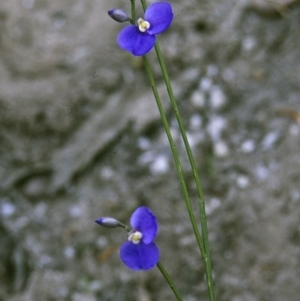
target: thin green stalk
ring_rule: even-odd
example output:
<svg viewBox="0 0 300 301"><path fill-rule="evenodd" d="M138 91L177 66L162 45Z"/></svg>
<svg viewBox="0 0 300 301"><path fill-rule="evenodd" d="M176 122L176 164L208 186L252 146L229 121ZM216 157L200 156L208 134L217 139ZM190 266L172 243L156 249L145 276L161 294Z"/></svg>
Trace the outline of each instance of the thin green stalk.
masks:
<svg viewBox="0 0 300 301"><path fill-rule="evenodd" d="M135 24L136 18L136 13L135 4L135 0L130 0L131 2L131 23L134 24Z"/></svg>
<svg viewBox="0 0 300 301"><path fill-rule="evenodd" d="M175 164L178 174L184 198L189 216L192 226L199 248L201 252L205 253L204 246L202 240L196 221L193 211L191 203L188 192L184 178L181 165L179 158L178 152L171 134L169 125L158 93L152 72L150 66L147 56L143 56L143 59L145 67L151 86L154 95L165 130L171 149L174 158Z"/></svg>
<svg viewBox="0 0 300 301"><path fill-rule="evenodd" d="M184 143L188 156L197 188L198 195L200 202L201 225L202 231L207 235L207 228L204 199L204 195L198 174L196 166L190 146L187 137L181 117L179 111L174 95L173 91L168 74L164 60L162 55L160 49L158 42L156 42L155 47L156 52L163 76L166 86L169 97L171 101L172 107L174 111L180 130ZM144 10L147 8L145 0L141 0ZM207 243L205 250L206 251L204 255L206 254L208 247ZM204 260L206 258L203 256Z"/></svg>
<svg viewBox="0 0 300 301"><path fill-rule="evenodd" d="M162 274L172 290L178 301L183 301L183 300L174 283L169 275L163 266L159 261L156 266L160 270L161 274Z"/></svg>
<svg viewBox="0 0 300 301"><path fill-rule="evenodd" d="M199 176L197 170L194 158L189 144L184 126L178 108L168 74L164 60L162 55L160 49L158 42L155 43L155 49L164 79L169 97L177 120L184 143L188 156L193 174L195 181L197 189L199 202L200 212L200 218L202 234L204 248L204 252L200 249L202 256L204 260L206 273L209 296L210 300L215 301L214 294L211 263L208 235L206 216L205 209L204 196ZM145 0L141 0L144 11L147 9L147 5Z"/></svg>
<svg viewBox="0 0 300 301"><path fill-rule="evenodd" d="M193 174L196 185L198 196L200 211L200 218L202 234L203 241L205 253L202 255L204 259L207 279L208 288L211 301L215 300L214 299L214 294L212 274L208 233L206 216L205 207L204 196L199 176L197 170L195 162L186 133L178 108L177 102L176 102L173 91L163 58L160 49L158 42L156 42L155 48L164 79L170 100L171 100L172 107L176 117L185 146Z"/></svg>

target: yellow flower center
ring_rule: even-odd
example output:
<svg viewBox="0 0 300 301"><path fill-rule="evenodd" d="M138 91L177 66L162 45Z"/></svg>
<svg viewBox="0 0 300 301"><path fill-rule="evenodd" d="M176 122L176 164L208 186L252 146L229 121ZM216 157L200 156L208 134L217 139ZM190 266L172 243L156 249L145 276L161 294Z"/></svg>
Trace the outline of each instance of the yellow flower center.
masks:
<svg viewBox="0 0 300 301"><path fill-rule="evenodd" d="M140 32L145 32L150 28L150 24L149 22L144 20L141 18L139 18L137 22L138 26Z"/></svg>
<svg viewBox="0 0 300 301"><path fill-rule="evenodd" d="M128 237L128 241L130 241L135 244L138 244L143 236L141 232L137 231L133 231L135 232L130 233Z"/></svg>

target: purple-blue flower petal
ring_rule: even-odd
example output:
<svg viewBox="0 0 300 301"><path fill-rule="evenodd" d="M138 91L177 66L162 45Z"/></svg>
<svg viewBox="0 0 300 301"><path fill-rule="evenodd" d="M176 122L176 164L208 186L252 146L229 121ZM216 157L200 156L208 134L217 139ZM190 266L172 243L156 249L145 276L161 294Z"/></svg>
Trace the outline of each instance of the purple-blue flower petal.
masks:
<svg viewBox="0 0 300 301"><path fill-rule="evenodd" d="M147 245L141 242L139 244L135 244L131 242L126 242L121 246L120 253L120 257L124 264L129 268L133 270L147 270L153 268L157 263L159 259L159 250L155 243L147 244Z"/></svg>
<svg viewBox="0 0 300 301"><path fill-rule="evenodd" d="M142 238L142 242L146 244L148 244L152 243L156 236L157 235L158 227L157 221L155 216L152 212L151 210L144 206L137 208L133 213L130 219L130 223L133 229L138 231L142 233L143 237Z"/></svg>
<svg viewBox="0 0 300 301"><path fill-rule="evenodd" d="M136 56L141 56L145 54L151 50L155 43L156 39L157 38L153 35L148 35L150 34L140 32L137 26L131 25L130 25L126 27L119 33L117 40L118 45L123 49L131 53Z"/></svg>
<svg viewBox="0 0 300 301"><path fill-rule="evenodd" d="M148 34L153 35L161 33L167 29L170 25L172 21L173 17L172 7L171 7L170 3L166 2L158 2L154 3L148 7L145 13L145 20L149 22L151 27L147 30Z"/></svg>

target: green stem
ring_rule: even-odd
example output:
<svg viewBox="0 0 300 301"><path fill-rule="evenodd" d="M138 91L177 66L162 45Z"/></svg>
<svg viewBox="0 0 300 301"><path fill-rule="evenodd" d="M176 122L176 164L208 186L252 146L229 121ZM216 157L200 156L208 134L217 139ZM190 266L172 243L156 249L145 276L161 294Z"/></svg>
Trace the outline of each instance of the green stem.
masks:
<svg viewBox="0 0 300 301"><path fill-rule="evenodd" d="M193 231L201 253L205 254L204 246L202 240L193 211L187 188L183 174L182 167L179 158L178 152L174 142L166 116L158 93L152 72L150 66L147 56L143 56L143 59L145 67L151 86L157 105L161 118L171 149L177 171L183 194L189 216L192 225Z"/></svg>
<svg viewBox="0 0 300 301"><path fill-rule="evenodd" d="M135 24L136 18L135 2L135 0L130 0L131 2L131 23L134 24Z"/></svg>
<svg viewBox="0 0 300 301"><path fill-rule="evenodd" d="M206 215L205 208L204 196L199 176L197 170L194 158L189 144L184 126L178 108L168 74L164 60L162 55L160 49L158 42L155 43L155 49L157 56L161 69L173 110L175 114L180 130L184 143L188 156L194 178L196 185L198 196L200 211L200 218L202 234L204 250L200 248L200 244L198 243L205 265L205 270L206 272L208 289L210 301L215 301L213 284L211 263L209 243L207 225ZM144 11L147 9L147 5L145 0L141 0ZM198 242L197 235L196 237Z"/></svg>
<svg viewBox="0 0 300 301"><path fill-rule="evenodd" d="M182 297L181 296L176 287L171 278L163 266L159 261L156 266L160 270L161 274L162 274L172 290L178 301L183 301Z"/></svg>
<svg viewBox="0 0 300 301"><path fill-rule="evenodd" d="M171 100L172 107L176 117L184 143L188 156L194 178L196 185L200 210L200 218L202 234L203 241L204 247L205 252L202 254L205 264L208 288L211 301L215 300L214 299L214 294L211 263L209 244L207 225L206 215L205 208L204 196L199 176L197 170L195 162L186 133L179 111L177 103L175 99L173 91L168 74L164 60L162 55L160 49L158 42L156 42L155 49L157 56L162 72L170 100Z"/></svg>

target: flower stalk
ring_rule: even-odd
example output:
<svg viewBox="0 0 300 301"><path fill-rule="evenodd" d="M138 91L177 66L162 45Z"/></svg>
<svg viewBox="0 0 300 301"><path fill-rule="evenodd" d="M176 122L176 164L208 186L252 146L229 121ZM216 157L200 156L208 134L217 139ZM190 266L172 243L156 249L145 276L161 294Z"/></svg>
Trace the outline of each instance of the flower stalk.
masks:
<svg viewBox="0 0 300 301"><path fill-rule="evenodd" d="M131 23L134 24L135 24L136 20L136 15L135 4L135 0L130 0L131 4Z"/></svg>
<svg viewBox="0 0 300 301"><path fill-rule="evenodd" d="M178 151L171 133L168 121L159 95L157 89L148 58L145 56L143 56L144 65L150 82L151 86L157 105L161 118L164 127L169 143L171 149L178 175L187 209L192 226L201 254L205 254L205 251L201 236L198 229L197 224L189 195L182 170L182 168L179 157Z"/></svg>
<svg viewBox="0 0 300 301"><path fill-rule="evenodd" d="M183 300L173 281L172 279L167 272L161 262L158 262L156 266L164 277L165 279L169 285L174 294L178 301L183 301Z"/></svg>
<svg viewBox="0 0 300 301"><path fill-rule="evenodd" d="M200 220L202 233L202 237L200 236L191 204L189 197L186 197L184 192L187 208L197 242L204 262L209 296L210 301L215 301L214 292L212 272L209 244L207 225L206 215L205 208L204 195L202 187L196 166L195 162L187 136L173 91L172 87L166 67L159 45L157 40L154 46L159 63L163 76L166 87L177 122L179 126L180 131L185 147L191 167L196 186L197 191L198 195L198 200L200 212ZM147 7L146 0L141 0L144 11L146 11ZM179 156L177 152L173 152L174 160L180 164L179 159L174 157ZM177 168L180 178L183 178L182 170L179 165L179 168ZM175 145L169 140L171 148ZM145 65L147 70L146 63Z"/></svg>
<svg viewBox="0 0 300 301"><path fill-rule="evenodd" d="M205 207L204 196L203 192L202 187L198 173L195 162L185 130L174 95L164 60L160 50L158 40L154 46L166 86L173 110L175 114L186 150L191 167L193 175L196 185L198 196L198 200L200 212L200 219L202 234L203 245L204 251L200 246L200 242L198 242L199 247L205 264L206 275L208 284L208 288L210 296L210 301L214 300L214 295L212 274L210 254L208 234ZM200 239L200 237L196 240Z"/></svg>

